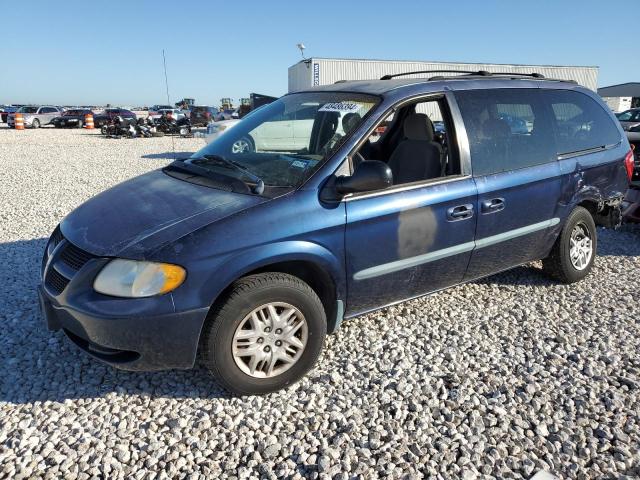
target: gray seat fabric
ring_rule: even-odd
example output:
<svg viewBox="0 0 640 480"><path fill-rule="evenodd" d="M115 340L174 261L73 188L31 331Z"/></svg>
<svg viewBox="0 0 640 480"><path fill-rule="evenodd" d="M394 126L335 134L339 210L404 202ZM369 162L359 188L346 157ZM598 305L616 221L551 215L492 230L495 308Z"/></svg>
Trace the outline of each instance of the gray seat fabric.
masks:
<svg viewBox="0 0 640 480"><path fill-rule="evenodd" d="M441 163L442 150L439 144L433 141L434 137L433 125L427 115L414 113L407 116L403 125L405 139L400 142L390 157L388 164L393 174L394 184L402 184L440 177L442 168Z"/></svg>

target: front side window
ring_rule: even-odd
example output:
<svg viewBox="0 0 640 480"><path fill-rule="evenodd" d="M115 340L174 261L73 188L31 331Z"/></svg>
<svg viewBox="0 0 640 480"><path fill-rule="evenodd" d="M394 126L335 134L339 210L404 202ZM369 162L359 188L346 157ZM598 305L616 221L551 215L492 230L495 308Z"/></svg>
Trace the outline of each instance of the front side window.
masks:
<svg viewBox="0 0 640 480"><path fill-rule="evenodd" d="M272 103L256 110L204 148L194 154L186 163L215 172L254 182L261 179L266 187L295 188L320 167L323 163L361 123L366 115L379 103L379 97L353 93L331 92L314 92L287 95Z"/></svg>
<svg viewBox="0 0 640 480"><path fill-rule="evenodd" d="M19 113L37 113L38 109L37 107L29 106L22 106L24 107L20 107L17 111Z"/></svg>
<svg viewBox="0 0 640 480"><path fill-rule="evenodd" d="M551 105L556 124L557 154L568 154L596 148L602 148L620 143L621 138L620 134L614 122L601 105L588 96L580 92L565 90L547 90L542 92L542 95Z"/></svg>
<svg viewBox="0 0 640 480"><path fill-rule="evenodd" d="M467 132L470 146L473 174L478 176L498 173L538 165L555 161L556 157L553 129L545 107L537 89L496 89L494 90L472 90L456 92L456 96Z"/></svg>
<svg viewBox="0 0 640 480"><path fill-rule="evenodd" d="M394 186L438 181L449 176L457 176L461 174L461 168L455 144L455 134L447 102L443 95L435 95L431 98L405 104L392 111L375 126L372 134L351 158L351 170L356 172L360 165L373 160L386 163L391 171Z"/></svg>

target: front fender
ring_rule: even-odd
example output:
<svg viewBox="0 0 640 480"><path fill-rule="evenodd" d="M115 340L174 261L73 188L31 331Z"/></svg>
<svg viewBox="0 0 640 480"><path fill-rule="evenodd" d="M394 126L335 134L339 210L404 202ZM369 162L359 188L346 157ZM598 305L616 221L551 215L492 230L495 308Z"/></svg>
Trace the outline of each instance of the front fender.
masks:
<svg viewBox="0 0 640 480"><path fill-rule="evenodd" d="M216 270L211 272L210 276L204 284L211 287L204 290L203 295L208 298L209 304L213 304L222 292L234 281L254 270L261 269L280 262L297 261L304 261L312 263L326 272L334 282L337 299L346 299L346 292L344 268L342 260L338 258L329 250L323 246L312 242L299 240L283 241L254 247L244 250L226 258Z"/></svg>

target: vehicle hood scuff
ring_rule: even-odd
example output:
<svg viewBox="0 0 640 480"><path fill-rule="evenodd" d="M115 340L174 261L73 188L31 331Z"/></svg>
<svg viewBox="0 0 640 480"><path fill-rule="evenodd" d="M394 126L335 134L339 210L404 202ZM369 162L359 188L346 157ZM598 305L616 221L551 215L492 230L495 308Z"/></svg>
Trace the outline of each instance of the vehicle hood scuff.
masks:
<svg viewBox="0 0 640 480"><path fill-rule="evenodd" d="M118 256L139 259L159 247L223 218L268 200L262 197L228 192L179 180L157 170L124 182L90 199L68 215L61 223L62 233L70 242L92 254L99 256Z"/></svg>

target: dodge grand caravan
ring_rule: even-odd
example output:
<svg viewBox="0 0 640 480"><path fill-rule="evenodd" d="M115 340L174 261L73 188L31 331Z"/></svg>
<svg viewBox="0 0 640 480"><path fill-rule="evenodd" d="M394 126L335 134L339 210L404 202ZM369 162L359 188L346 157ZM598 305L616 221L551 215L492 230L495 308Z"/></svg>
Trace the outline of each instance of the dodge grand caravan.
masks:
<svg viewBox="0 0 640 480"><path fill-rule="evenodd" d="M573 283L587 276L595 261L598 225L614 227L620 222L620 207L633 167L629 144L613 114L593 92L569 82L526 76L475 72L446 78L419 71L425 79L384 77L380 80L345 82L286 95L252 115L189 158L125 182L90 199L68 215L54 231L45 249L39 295L48 328L63 331L77 346L99 360L128 370L187 369L200 358L224 387L238 394L266 393L292 384L311 368L321 352L326 334L337 330L341 320L542 258L543 270L560 282ZM433 122L441 124L435 136ZM388 126L376 136L380 124Z"/></svg>

